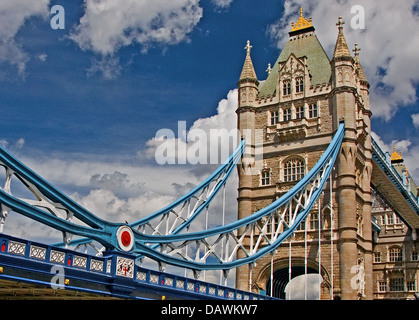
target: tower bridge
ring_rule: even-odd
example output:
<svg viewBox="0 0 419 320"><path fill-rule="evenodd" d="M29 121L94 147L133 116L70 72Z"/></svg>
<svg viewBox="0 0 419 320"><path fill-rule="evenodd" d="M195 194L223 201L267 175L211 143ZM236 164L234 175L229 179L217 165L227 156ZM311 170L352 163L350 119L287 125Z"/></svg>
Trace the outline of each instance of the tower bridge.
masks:
<svg viewBox="0 0 419 320"><path fill-rule="evenodd" d="M319 274L315 299L369 299L412 298L418 290L417 248L417 230L419 226L419 210L417 189L396 149L392 155L383 152L371 136L370 87L361 65L360 48L356 45L352 55L345 41L342 18L337 19L338 34L333 56L329 59L316 35L312 20L304 18L302 8L299 19L291 28L289 39L265 80L258 80L251 57L251 44L247 42L245 62L238 83L238 128L243 136L240 144L227 160L202 183L168 206L133 223L115 223L104 220L85 209L0 147L0 165L3 182L0 186L0 231L7 227L7 218L10 212L22 215L61 232L63 239L62 243L47 244L0 233L0 290L3 297L24 296L77 298L182 299L215 299L260 300L295 297L298 292L292 288L293 279L305 274L304 294L307 299L308 274ZM225 187L234 169L239 173L238 220L225 224L225 206L217 217L218 225L197 230L202 221L208 221L208 211L215 197L222 197L225 204ZM219 271L224 281L216 284L200 280L200 275L211 270ZM193 271L194 278L166 273L166 266L175 266ZM236 272L235 287L227 286L226 279L234 268ZM145 258L157 262L158 270L146 268L143 264ZM79 250L87 247L96 249L96 255ZM21 196L15 191L22 187L30 197Z"/></svg>

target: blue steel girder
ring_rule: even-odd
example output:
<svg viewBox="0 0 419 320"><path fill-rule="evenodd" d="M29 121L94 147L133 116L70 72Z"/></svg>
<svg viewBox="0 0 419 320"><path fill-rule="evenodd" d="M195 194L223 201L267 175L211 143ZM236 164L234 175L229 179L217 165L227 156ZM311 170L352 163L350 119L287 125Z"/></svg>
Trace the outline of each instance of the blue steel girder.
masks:
<svg viewBox="0 0 419 320"><path fill-rule="evenodd" d="M136 234L137 249L134 253L147 256L153 259L164 263L197 270L205 270L218 269L227 270L246 264L251 264L265 255L273 251L285 240L289 237L307 216L320 195L331 172L339 151L344 134L344 124L341 123L330 144L319 160L306 176L294 186L291 190L268 206L245 218L224 226L193 233L185 233L163 236ZM238 251L245 253L243 258L236 257ZM156 250L154 246L158 242L160 250ZM243 233L239 234L239 229L244 229Z"/></svg>
<svg viewBox="0 0 419 320"><path fill-rule="evenodd" d="M127 251L136 250L133 229L143 227L147 225L154 234L163 234L158 228L162 220L166 220L166 227L169 222L169 216L176 216L175 223L171 222L169 233L175 234L187 228L210 204L216 195L225 184L242 155L244 151L245 141L243 140L231 155L214 173L198 186L170 205L156 212L145 218L130 224L118 223L112 223L99 218L78 204L27 167L0 147L0 166L5 167L5 179L4 188L0 187L0 220L3 224L9 211L13 211L63 232L64 242L58 245L66 246L70 245L79 245L97 241L105 247L101 250L116 250ZM36 200L20 198L12 193L12 177L15 177L35 196ZM191 203L192 199L197 199L193 209L182 216L182 212L175 207L184 207L186 203ZM86 237L72 241L72 235ZM86 225L75 224L74 218L78 219ZM157 221L154 226L150 222ZM61 217L65 211L65 217ZM135 232L136 236L141 232ZM158 244L152 247L157 248Z"/></svg>
<svg viewBox="0 0 419 320"><path fill-rule="evenodd" d="M66 245L72 238L65 235L74 234L98 241L109 250L127 251L140 257L146 256L159 262L196 270L207 270L211 269L228 270L244 264L252 264L261 257L273 251L292 234L302 221L306 218L315 202L321 193L330 174L339 151L344 134L344 124L341 122L330 144L318 162L303 179L296 184L290 191L270 205L247 217L229 224L203 231L187 233L189 226L194 220L208 205L224 184L243 154L245 142L243 141L226 162L210 177L199 186L170 206L130 225L112 223L102 220L73 201L0 148L0 166L6 167L6 182L4 188L0 188L0 202L3 212L12 210L63 232ZM213 183L211 191L196 204L196 210L189 214L176 225L172 225L170 233L163 233L151 227L153 233L147 234L135 229L156 220L160 221L172 213L174 207L184 204L205 188L209 189L209 183ZM37 197L38 202L14 197L10 189L10 178L15 175ZM76 217L88 226L77 225L71 220ZM67 214L67 218L59 218L58 209L64 210ZM240 250L244 255L243 259L235 257ZM238 229L244 230L241 234ZM79 243L87 240L82 239ZM248 244L246 238L250 239Z"/></svg>
<svg viewBox="0 0 419 320"><path fill-rule="evenodd" d="M418 199L412 195L412 194L404 183L398 172L393 167L389 159L378 145L374 139L372 139L373 174L372 175L372 186L379 191L380 194L385 197L387 202L391 205L392 208L405 223L410 227L415 229L419 229L419 208Z"/></svg>

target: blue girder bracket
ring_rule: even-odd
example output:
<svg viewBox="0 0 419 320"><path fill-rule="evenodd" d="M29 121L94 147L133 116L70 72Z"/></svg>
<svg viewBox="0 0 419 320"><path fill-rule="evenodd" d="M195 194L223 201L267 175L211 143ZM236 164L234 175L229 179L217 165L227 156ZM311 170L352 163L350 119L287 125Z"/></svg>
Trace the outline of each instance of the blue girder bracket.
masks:
<svg viewBox="0 0 419 320"><path fill-rule="evenodd" d="M178 225L173 234L177 233L187 228L202 211L209 206L214 197L225 184L244 152L245 143L243 139L237 148L230 156L214 173L198 186L170 205L156 212L145 218L130 224L118 223L113 223L103 220L84 208L57 189L3 149L0 146L0 165L6 169L6 175L15 176L38 198L39 203L33 204L14 196L6 187L0 189L0 204L6 208L65 233L85 237L71 242L72 245L82 244L94 241L98 241L108 250L133 251L137 250L135 241L129 249L123 247L118 236L118 231L124 228L130 230L145 224L166 214L176 207L192 198L199 192L206 188L214 181L218 181L210 195L187 220ZM43 203L47 203L71 213L71 215L87 225L80 225L51 213L48 207L44 207ZM61 243L62 247L70 243ZM137 237L139 233L134 231Z"/></svg>
<svg viewBox="0 0 419 320"><path fill-rule="evenodd" d="M339 152L344 135L344 123L341 123L338 128L329 146L316 164L305 177L296 184L291 190L268 206L243 219L234 222L230 224L199 232L167 235L163 236L153 236L136 233L136 254L147 256L154 260L165 263L195 270L228 270L246 264L251 264L265 255L275 250L282 242L288 238L308 215L312 207L320 195L328 178L330 175ZM309 186L316 182L316 186L311 189L310 198L310 202L305 205L304 209L299 212L292 224L287 227L276 239L253 254L247 254L242 258L231 259L227 261L223 259L213 262L201 259L193 259L187 256L183 253L176 256L155 249L156 247L152 244L168 245L175 243L181 243L180 247L184 246L188 243L200 242L202 245L207 247L208 252L212 250L209 243L206 239L213 237L219 237L215 242L221 242L220 238L228 234L237 239L237 231L241 228L247 228L251 225L253 227L264 218L271 216L280 208L291 202ZM195 253L199 250L195 248Z"/></svg>

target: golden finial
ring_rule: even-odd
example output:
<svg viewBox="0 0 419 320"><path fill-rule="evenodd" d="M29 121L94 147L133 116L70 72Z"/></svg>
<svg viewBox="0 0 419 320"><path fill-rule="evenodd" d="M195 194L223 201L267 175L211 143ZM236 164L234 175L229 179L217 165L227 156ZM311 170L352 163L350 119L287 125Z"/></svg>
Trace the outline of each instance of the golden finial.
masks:
<svg viewBox="0 0 419 320"><path fill-rule="evenodd" d="M403 160L401 153L400 154L396 152L396 146L393 146L393 152L391 156L391 161Z"/></svg>
<svg viewBox="0 0 419 320"><path fill-rule="evenodd" d="M307 28L312 26L312 20L310 17L309 21L306 20L303 15L303 9L301 5L300 10L300 16L298 20L295 24L292 21L291 26L291 31L295 31Z"/></svg>

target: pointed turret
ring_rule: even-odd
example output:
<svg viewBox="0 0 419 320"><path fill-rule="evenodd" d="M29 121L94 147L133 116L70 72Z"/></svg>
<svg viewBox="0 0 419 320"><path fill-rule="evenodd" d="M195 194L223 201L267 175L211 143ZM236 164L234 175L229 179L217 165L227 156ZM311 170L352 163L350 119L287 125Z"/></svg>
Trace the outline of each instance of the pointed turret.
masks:
<svg viewBox="0 0 419 320"><path fill-rule="evenodd" d="M352 57L347 45L346 40L343 33L343 25L346 24L342 21L342 17L340 16L336 25L337 25L339 30L338 37L337 39L333 56L334 59L340 57Z"/></svg>
<svg viewBox="0 0 419 320"><path fill-rule="evenodd" d="M355 47L353 51L354 53L354 57L356 68L357 73L360 81L361 81L361 83L366 85L369 86L366 76L360 62L359 55L359 53L361 50L358 45L358 43L355 43Z"/></svg>
<svg viewBox="0 0 419 320"><path fill-rule="evenodd" d="M243 68L238 82L239 92L239 108L245 106L253 106L258 94L258 88L259 82L257 79L256 73L250 56L251 47L249 39L245 48L246 52L247 51L245 60Z"/></svg>
<svg viewBox="0 0 419 320"><path fill-rule="evenodd" d="M257 79L256 72L255 72L250 53L252 46L251 47L250 42L248 39L245 49L247 52L243 68L240 77L239 82L248 82L246 81L254 82L258 82Z"/></svg>

